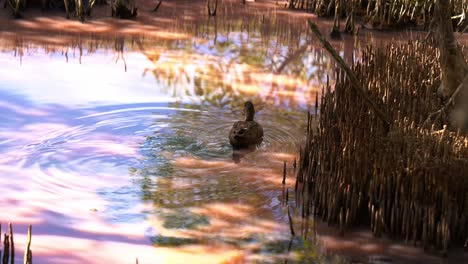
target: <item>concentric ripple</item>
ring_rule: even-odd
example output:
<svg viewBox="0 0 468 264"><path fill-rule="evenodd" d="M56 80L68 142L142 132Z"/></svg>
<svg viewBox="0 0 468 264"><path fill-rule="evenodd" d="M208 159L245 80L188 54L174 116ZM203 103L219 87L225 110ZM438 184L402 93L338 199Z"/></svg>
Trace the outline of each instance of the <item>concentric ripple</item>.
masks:
<svg viewBox="0 0 468 264"><path fill-rule="evenodd" d="M125 76L112 65L103 63L106 52L86 58L94 61L93 67L83 67L78 64L65 65L53 56L47 65L36 58L17 71L25 75L31 74L40 80L27 81L18 88L16 78L6 77L0 81L0 110L4 114L0 119L0 177L6 182L0 205L11 210L0 215L2 221L12 215L25 224L33 223L42 240L54 239L54 246L64 242L89 243L79 247L85 254L96 245L114 244L147 246L151 256L156 254L150 245L169 247L167 255L177 255L181 250L170 246L195 245L205 250L199 254L211 255L213 240L232 254L243 250L259 239L275 240L287 227L279 182L282 174L283 162L292 163L304 130L304 110L266 100L264 91L247 94L242 90L219 86L219 82L229 81L228 73L224 79L197 71L185 72L186 76L170 82L163 74L153 71L153 76L141 77L141 73L156 65L147 65L147 58L135 52L127 57L128 63L140 68L129 68ZM264 141L255 151L234 153L227 137L234 122L243 119L242 106L245 100L253 100L258 111L255 119L264 127ZM38 263L55 263L49 256L47 250L43 250L43 262L39 259ZM50 77L38 76L43 67L56 74ZM103 67L109 75L104 78L97 78ZM93 82L79 76L96 76L97 82ZM213 94L205 94L203 89L214 88ZM66 68L75 73L63 75L61 71ZM36 83L43 85L44 93L38 90ZM255 84L263 82L263 77L250 76L260 79ZM244 78L237 78L240 88ZM209 95L215 99L205 100ZM180 91L171 96L172 91Z"/></svg>
<svg viewBox="0 0 468 264"><path fill-rule="evenodd" d="M25 153L22 163L27 167L38 167L42 171L34 179L40 188L56 195L72 190L77 191L89 191L89 187L86 183L100 180L120 178L120 183L129 170L138 175L136 181L140 183L149 175L152 183L146 187L150 188L142 191L138 186L129 187L118 185L114 188L99 188L98 194L110 203L105 210L116 221L130 220L127 212L122 214L123 219L119 219L118 212L122 210L124 197L140 197L145 191L166 192L169 187L160 179L182 186L187 183L191 190L183 198L172 197L173 201L167 201L167 205L176 203L180 207L190 206L192 202L200 202L238 197L261 190L264 186L251 179L256 188L245 188L243 180L233 176L240 169L232 160L232 150L227 137L233 123L242 118L242 113L237 109L178 103L148 104L124 106L112 106L83 109L81 115L77 115L69 121L70 125L49 131L38 140L24 146ZM258 114L257 119L264 127L265 134L264 141L260 147L246 162L251 166L260 165L258 171L262 171L261 165L266 162L262 156L269 152L292 147L291 143L298 141L300 133L296 127L299 116L293 117L289 114L279 114L270 109L262 109ZM220 175L230 175L222 181L215 179ZM216 181L216 189L210 188L210 181Z"/></svg>

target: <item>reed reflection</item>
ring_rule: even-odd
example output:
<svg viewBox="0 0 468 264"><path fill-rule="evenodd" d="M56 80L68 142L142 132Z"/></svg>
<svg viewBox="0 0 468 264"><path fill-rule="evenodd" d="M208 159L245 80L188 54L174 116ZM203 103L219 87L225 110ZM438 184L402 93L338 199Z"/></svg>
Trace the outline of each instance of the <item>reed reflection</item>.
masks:
<svg viewBox="0 0 468 264"><path fill-rule="evenodd" d="M283 162L291 164L305 125L304 112L315 98L320 84L317 79L323 79L332 66L329 60L307 40L300 27L295 28L269 17L255 16L230 22L223 20L202 21L204 26L196 25L187 28L196 38L154 38L108 36L73 38L70 34L56 40L50 36L5 34L0 43L1 50L17 55L24 66L20 73L34 81L47 82L36 75L27 75L27 62L44 68L61 60L62 64L52 69L49 82L63 84L62 89L47 94L58 94L52 99L43 95L46 88L25 90L10 80L7 86L33 101L33 105L5 100L1 104L12 111L17 120L2 129L2 142L9 146L4 172L23 175L15 182L28 187L27 200L14 200L26 208L33 208L34 221L23 211L23 221L39 225L42 244L40 254L49 261L54 252L79 252L72 256L76 263L117 262L124 256L108 254L116 249L141 259L171 263L183 257L190 258L193 263L220 262L236 259L245 262L258 259L273 262L285 259L289 248L288 225L280 186ZM258 118L265 129L265 139L258 151L242 154L242 162L235 164L231 159L239 153L233 153L227 138L228 132L246 100L252 100L259 111ZM98 80L114 80L111 91L104 83L87 83L83 76L99 76ZM47 243L64 244L67 240L77 248L71 246L61 251ZM103 253L88 253L96 243ZM81 102L69 94L73 91L84 98ZM13 190L5 196L16 196L24 190ZM158 247L157 255L152 247L144 247L145 242ZM299 251L304 243L300 241L293 247ZM33 174L35 178L34 185L27 185ZM113 60L102 67L99 61L109 61ZM37 62L46 57L49 63ZM20 166L23 172L18 174L16 166ZM38 53L50 55L41 58ZM34 199L40 205L29 203Z"/></svg>

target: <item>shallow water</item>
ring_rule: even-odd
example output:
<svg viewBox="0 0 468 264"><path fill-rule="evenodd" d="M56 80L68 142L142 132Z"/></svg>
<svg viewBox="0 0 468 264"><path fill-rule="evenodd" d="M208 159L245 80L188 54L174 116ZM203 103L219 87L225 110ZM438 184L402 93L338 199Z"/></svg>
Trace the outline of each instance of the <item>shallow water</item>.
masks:
<svg viewBox="0 0 468 264"><path fill-rule="evenodd" d="M208 20L195 30L193 38L167 39L107 37L97 38L0 33L0 179L3 183L0 195L0 219L2 223L13 222L17 252L24 249L27 224L33 224L32 249L35 263L135 263L136 258L142 263L251 263L259 262L275 263L286 260L301 262L336 262L340 257L329 256L315 240L291 239L285 199L287 188L293 216L300 214L293 201L294 178L292 165L304 134L306 114L334 66L321 49L304 44L311 38L302 33L303 27L278 23L255 25ZM240 163L235 163L227 136L232 123L242 118L241 107L245 100L253 100L258 111L256 118L264 126L265 138L260 148L241 157ZM333 44L348 61L362 44L359 38L351 38ZM287 164L286 187L281 185L284 160ZM297 233L302 225L298 218L294 218ZM324 233L325 242L335 238ZM375 42L371 36L366 42Z"/></svg>
<svg viewBox="0 0 468 264"><path fill-rule="evenodd" d="M294 67L316 60L317 55L309 56L283 68L286 73L272 74L270 57L282 57L288 50L279 44L269 49L258 36L236 33L209 38L150 43L145 39L75 40L75 45L51 47L37 42L24 40L22 35L4 35L0 62L2 66L0 81L0 178L4 184L0 197L0 220L13 222L17 250L23 250L27 225L33 224L34 263L134 263L136 258L142 263L178 263L189 259L191 263L240 263L256 261L274 262L295 255L307 242L290 239L283 189L281 185L283 162L288 161L288 186L290 190L293 177L291 166L304 133L305 113L317 94L317 81L312 75L329 70L326 65L303 73L303 78L294 73ZM241 106L245 100L253 100L258 112L256 118L265 128L264 142L255 152L242 154L240 163L233 162L233 153L227 138L232 123L242 118ZM16 254L19 262L22 254Z"/></svg>

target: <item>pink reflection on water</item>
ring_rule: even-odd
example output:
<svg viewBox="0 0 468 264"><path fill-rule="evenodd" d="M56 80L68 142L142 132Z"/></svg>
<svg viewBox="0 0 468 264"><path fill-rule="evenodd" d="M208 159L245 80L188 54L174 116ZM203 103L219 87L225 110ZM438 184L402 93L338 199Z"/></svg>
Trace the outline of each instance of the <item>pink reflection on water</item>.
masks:
<svg viewBox="0 0 468 264"><path fill-rule="evenodd" d="M107 210L113 203L99 193L103 190L116 190L129 185L128 167L105 162L106 156L124 160L138 156L138 142L142 137L129 134L113 134L111 129L95 130L95 123L85 126L68 124L62 120L53 121L54 113L38 107L44 114L42 123L36 120L28 122L14 130L1 129L0 137L8 139L14 145L6 145L0 159L0 176L4 182L0 202L0 208L8 208L0 211L0 222L13 221L18 251L25 248L27 224L33 224L33 240L32 247L35 263L133 263L137 256L140 263L179 263L184 259L190 259L190 263L242 263L250 259L249 250L214 240L215 236L231 239L239 239L256 234L270 234L282 231L285 225L273 217L268 209L261 208L266 202L255 198L258 193L252 192L236 202L234 196L228 201L213 201L190 209L195 213L211 217L210 225L194 230L176 230L162 228L162 219L154 218L123 223L110 220ZM240 172L245 175L243 184L250 184L255 188L265 182L269 191L275 191L279 187L281 166L283 158L290 160L294 157L290 154L260 152L252 154L248 162L238 165L229 160L219 160L207 161L202 159L183 157L173 160L174 165L189 176L194 173L209 175L227 171ZM148 227L156 228L161 235L197 239L198 243L174 247L152 246L145 234ZM139 202L134 204L130 202L125 212L136 214L152 209L153 205ZM181 180L179 187L186 188L193 186L190 182ZM21 260L23 254L17 254L17 260ZM28 113L19 113L24 117Z"/></svg>
<svg viewBox="0 0 468 264"><path fill-rule="evenodd" d="M0 138L4 138L0 160L0 177L3 181L0 203L0 222L13 221L17 251L24 249L25 245L27 224L33 224L33 240L32 247L35 263L101 263L105 261L112 263L133 263L135 257L148 255L154 250L143 235L145 226L140 223L128 224L112 224L104 213L110 202L98 194L101 188L118 188L129 184L127 169L116 169L113 165L99 162L101 156L110 156L122 159L135 156L137 152L135 143L139 137L131 135L117 135L104 132L89 133L81 127L72 126L59 122L50 122L54 113L41 108L22 110L27 108L3 102L2 106L21 116L45 118L41 123L38 119L13 129L0 129ZM129 208L129 211L140 212L144 209L142 203ZM78 137L75 141L66 139L71 135ZM16 254L17 261L21 260L22 254ZM121 254L109 254L117 249ZM29 164L28 159L35 161Z"/></svg>
<svg viewBox="0 0 468 264"><path fill-rule="evenodd" d="M96 194L96 189L100 187L109 187L127 184L128 179L118 175L101 173L94 175L82 175L78 173L69 172L65 173L59 170L49 170L46 175L37 167L19 170L10 166L1 166L0 175L14 177L14 181L6 181L0 202L0 207L7 209L0 211L0 222L14 221L15 237L17 249L24 248L27 224L33 224L33 241L34 263L101 263L106 260L112 263L133 263L135 257L151 253L153 249L144 237L144 227L141 223L129 224L113 224L108 221L103 213L108 204L102 197ZM130 210L138 212L142 210L141 205ZM149 261L141 263L152 263Z"/></svg>

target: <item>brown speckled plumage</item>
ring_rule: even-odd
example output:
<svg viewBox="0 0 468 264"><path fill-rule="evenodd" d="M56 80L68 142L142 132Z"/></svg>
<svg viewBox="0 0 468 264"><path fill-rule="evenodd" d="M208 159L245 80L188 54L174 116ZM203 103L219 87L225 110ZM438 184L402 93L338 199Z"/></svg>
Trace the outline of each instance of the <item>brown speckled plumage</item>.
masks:
<svg viewBox="0 0 468 264"><path fill-rule="evenodd" d="M247 148L251 146L257 145L261 143L263 139L263 129L261 125L254 120L255 111L253 104L249 101L247 101L244 106L245 120L236 122L233 126L229 134L230 144L235 148Z"/></svg>

